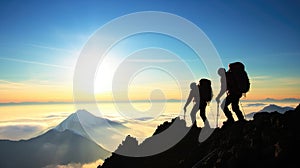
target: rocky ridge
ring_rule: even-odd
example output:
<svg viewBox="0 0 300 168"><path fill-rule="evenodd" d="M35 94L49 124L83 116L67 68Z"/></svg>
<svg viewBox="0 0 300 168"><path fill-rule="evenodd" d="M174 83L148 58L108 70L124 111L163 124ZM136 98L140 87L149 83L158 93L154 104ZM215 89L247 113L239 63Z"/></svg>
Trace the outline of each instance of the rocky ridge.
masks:
<svg viewBox="0 0 300 168"><path fill-rule="evenodd" d="M157 143L151 136L139 145L135 138L128 135L112 156L106 159L102 166L98 166L98 168L110 168L127 167L136 168L141 167L150 168L164 168L168 167L177 168L206 168L235 168L242 167L246 168L255 167L259 167L263 168L268 167L300 167L297 154L300 150L300 127L299 123L300 115L300 104L296 109L287 111L283 114L276 112L269 113L267 112L261 112L254 115L253 120L242 122L236 122L230 125L224 125L220 128L215 129L210 137L201 143L198 140L199 133L203 128L192 127L184 138L178 143L169 149L161 153L155 155L144 157L131 157L119 155L117 151L127 150L134 152L138 152L146 146ZM157 128L154 135L162 132L172 125L175 120L179 120L181 124L182 129L189 129L186 125L184 120L180 120L178 117L169 122L165 122Z"/></svg>

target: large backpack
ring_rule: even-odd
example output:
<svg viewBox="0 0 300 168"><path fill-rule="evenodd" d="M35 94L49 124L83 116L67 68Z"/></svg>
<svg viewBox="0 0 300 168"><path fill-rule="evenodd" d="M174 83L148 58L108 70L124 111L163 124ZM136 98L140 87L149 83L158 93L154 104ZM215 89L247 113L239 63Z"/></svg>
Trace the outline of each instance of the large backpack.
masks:
<svg viewBox="0 0 300 168"><path fill-rule="evenodd" d="M207 79L204 78L200 80L199 90L200 94L200 101L210 102L212 99L213 94L212 96L212 94L211 81Z"/></svg>
<svg viewBox="0 0 300 168"><path fill-rule="evenodd" d="M236 84L238 90L242 93L246 93L248 92L250 88L250 84L248 76L246 70L245 72L245 67L243 63L239 62L235 62L230 64L229 65L229 69L233 79Z"/></svg>

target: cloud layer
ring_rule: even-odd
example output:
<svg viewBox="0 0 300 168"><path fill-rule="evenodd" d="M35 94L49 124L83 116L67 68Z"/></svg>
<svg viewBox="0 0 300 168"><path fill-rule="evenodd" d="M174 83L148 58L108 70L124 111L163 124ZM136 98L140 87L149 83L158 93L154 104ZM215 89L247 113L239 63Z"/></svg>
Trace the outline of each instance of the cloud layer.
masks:
<svg viewBox="0 0 300 168"><path fill-rule="evenodd" d="M46 128L42 125L26 125L23 124L19 125L12 125L0 126L0 139L18 140L23 139L28 139L38 135L40 133L44 131L45 129Z"/></svg>

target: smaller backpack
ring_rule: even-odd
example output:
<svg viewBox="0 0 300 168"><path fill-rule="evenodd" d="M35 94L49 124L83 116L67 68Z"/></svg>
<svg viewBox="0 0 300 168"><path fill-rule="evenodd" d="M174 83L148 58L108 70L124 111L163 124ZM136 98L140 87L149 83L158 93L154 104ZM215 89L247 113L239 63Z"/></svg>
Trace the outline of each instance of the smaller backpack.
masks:
<svg viewBox="0 0 300 168"><path fill-rule="evenodd" d="M245 65L240 62L235 62L230 64L229 65L230 72L232 75L233 79L236 84L238 88L237 89L242 93L247 93L250 89L250 84L248 76L246 71L245 70Z"/></svg>
<svg viewBox="0 0 300 168"><path fill-rule="evenodd" d="M199 81L200 83L199 87L200 97L200 101L210 102L212 99L213 94L212 96L212 94L211 81L207 79L203 78Z"/></svg>

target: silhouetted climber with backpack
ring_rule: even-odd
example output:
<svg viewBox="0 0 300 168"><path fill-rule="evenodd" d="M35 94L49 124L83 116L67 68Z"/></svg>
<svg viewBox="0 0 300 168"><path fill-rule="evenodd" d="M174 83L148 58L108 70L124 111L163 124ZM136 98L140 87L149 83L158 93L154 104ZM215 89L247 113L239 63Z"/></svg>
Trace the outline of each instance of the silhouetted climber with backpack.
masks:
<svg viewBox="0 0 300 168"><path fill-rule="evenodd" d="M245 70L245 66L240 62L237 62L229 64L229 70L226 72L225 68L221 68L217 71L221 78L221 89L217 97L216 96L216 100L219 104L221 96L226 92L227 92L227 96L222 103L221 106L227 119L228 120L223 123L233 123L234 119L231 112L228 107L231 104L233 110L238 118L239 121L245 121L243 114L239 107L239 101L243 94L245 94L249 91L250 87L249 79L247 74Z"/></svg>
<svg viewBox="0 0 300 168"><path fill-rule="evenodd" d="M210 127L209 123L206 116L206 109L207 103L209 103L210 102L212 98L212 94L211 81L203 78L199 81L199 85L196 85L196 83L191 83L190 87L191 89L189 96L186 103L184 107L184 113L186 113L186 108L192 100L193 98L195 103L192 109L190 114L193 125L197 126L196 121L196 114L200 108L200 116L203 121L205 126L208 127Z"/></svg>

